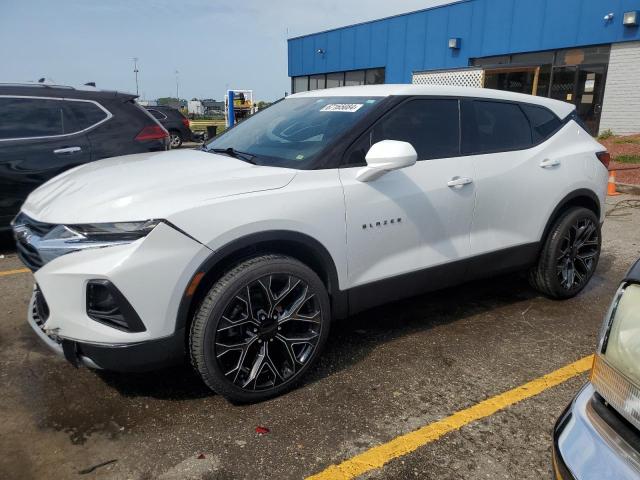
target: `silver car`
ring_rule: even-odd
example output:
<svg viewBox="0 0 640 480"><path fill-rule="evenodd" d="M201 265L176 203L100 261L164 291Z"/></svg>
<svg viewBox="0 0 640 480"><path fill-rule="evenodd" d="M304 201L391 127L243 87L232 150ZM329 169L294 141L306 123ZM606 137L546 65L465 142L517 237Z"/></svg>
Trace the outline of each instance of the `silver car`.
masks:
<svg viewBox="0 0 640 480"><path fill-rule="evenodd" d="M554 429L553 462L555 478L564 480L605 479L640 479L640 260L638 260L621 283L603 323L590 379L559 418Z"/></svg>

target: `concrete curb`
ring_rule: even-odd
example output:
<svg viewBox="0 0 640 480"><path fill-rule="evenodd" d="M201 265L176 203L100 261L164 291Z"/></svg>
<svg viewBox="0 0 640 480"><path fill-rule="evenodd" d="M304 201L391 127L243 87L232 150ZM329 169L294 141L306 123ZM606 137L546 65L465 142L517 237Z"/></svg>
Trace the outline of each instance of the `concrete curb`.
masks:
<svg viewBox="0 0 640 480"><path fill-rule="evenodd" d="M625 193L629 194L640 195L640 185L628 184L620 183L616 183L616 190L621 193Z"/></svg>

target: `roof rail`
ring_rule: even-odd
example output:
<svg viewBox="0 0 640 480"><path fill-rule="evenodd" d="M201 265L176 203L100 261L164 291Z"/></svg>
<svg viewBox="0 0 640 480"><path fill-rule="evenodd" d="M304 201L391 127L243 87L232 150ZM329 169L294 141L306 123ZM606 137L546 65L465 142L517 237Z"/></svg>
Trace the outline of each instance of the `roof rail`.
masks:
<svg viewBox="0 0 640 480"><path fill-rule="evenodd" d="M62 85L42 83L34 83L27 82L23 83L0 83L0 86L5 86L26 87L30 87L51 88L55 88L74 89L74 87L66 85Z"/></svg>

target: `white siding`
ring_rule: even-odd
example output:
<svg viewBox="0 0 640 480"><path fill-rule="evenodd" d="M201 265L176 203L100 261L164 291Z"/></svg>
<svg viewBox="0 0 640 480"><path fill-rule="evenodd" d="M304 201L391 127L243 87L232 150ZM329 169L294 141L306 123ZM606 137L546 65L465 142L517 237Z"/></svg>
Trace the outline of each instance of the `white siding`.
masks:
<svg viewBox="0 0 640 480"><path fill-rule="evenodd" d="M640 42L612 44L610 60L607 76L600 125L600 132L610 129L615 134L624 135L640 133Z"/></svg>

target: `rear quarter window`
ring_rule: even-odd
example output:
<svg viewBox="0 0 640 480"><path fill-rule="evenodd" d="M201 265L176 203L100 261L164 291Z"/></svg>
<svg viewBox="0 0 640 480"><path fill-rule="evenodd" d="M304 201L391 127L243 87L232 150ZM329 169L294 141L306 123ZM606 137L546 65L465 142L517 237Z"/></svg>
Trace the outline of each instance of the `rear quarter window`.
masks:
<svg viewBox="0 0 640 480"><path fill-rule="evenodd" d="M503 102L479 100L462 101L462 154L478 154L525 149L532 146L532 135L529 121L518 104Z"/></svg>
<svg viewBox="0 0 640 480"><path fill-rule="evenodd" d="M108 115L104 110L94 103L82 101L65 101L65 108L66 108L69 120L65 126L66 133L82 131L101 122L106 119Z"/></svg>
<svg viewBox="0 0 640 480"><path fill-rule="evenodd" d="M543 107L526 104L521 104L522 108L529 120L532 131L533 143L539 143L545 140L551 136L559 129L562 123L558 117L551 111Z"/></svg>

